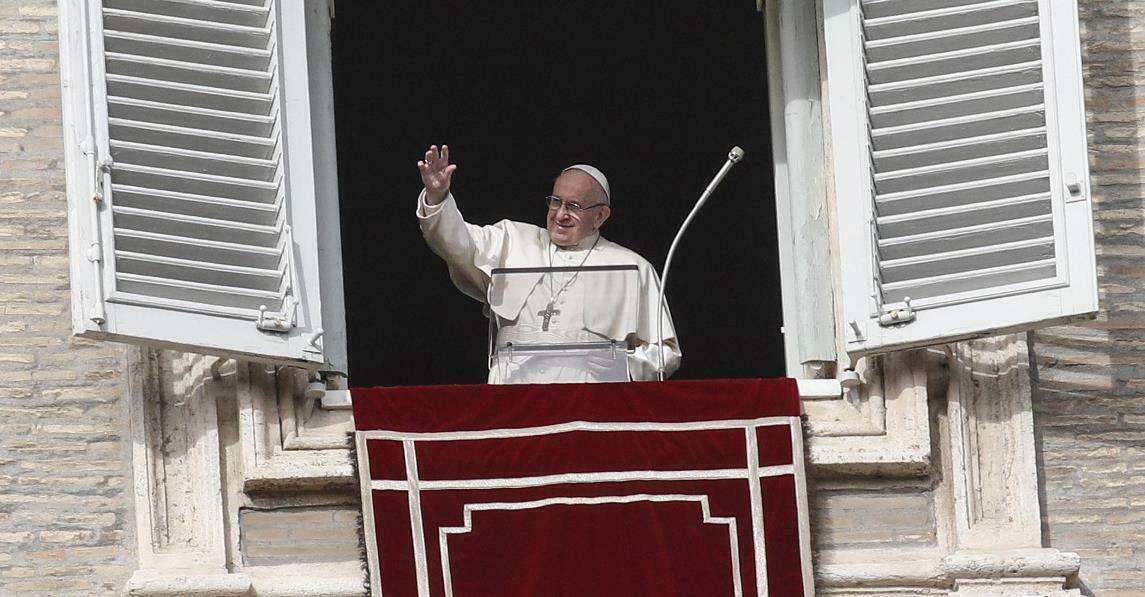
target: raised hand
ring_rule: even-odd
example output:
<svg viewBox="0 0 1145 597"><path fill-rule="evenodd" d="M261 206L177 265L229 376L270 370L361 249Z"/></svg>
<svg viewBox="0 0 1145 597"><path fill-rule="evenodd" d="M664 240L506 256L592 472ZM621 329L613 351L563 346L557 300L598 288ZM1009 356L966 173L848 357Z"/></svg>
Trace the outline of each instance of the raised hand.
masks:
<svg viewBox="0 0 1145 597"><path fill-rule="evenodd" d="M452 174L458 167L449 163L449 150L447 145L443 145L439 151L436 145L431 145L425 154L424 159L417 163L426 192L426 203L430 205L436 205L444 201L449 192Z"/></svg>

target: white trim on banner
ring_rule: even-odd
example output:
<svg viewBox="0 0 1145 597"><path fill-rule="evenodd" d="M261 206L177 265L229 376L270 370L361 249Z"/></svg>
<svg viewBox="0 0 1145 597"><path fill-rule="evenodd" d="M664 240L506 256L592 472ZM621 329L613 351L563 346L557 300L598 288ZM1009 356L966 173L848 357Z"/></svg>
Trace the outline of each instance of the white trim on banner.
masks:
<svg viewBox="0 0 1145 597"><path fill-rule="evenodd" d="M419 597L430 597L430 590L428 574L428 565L422 517L416 451L415 441L403 441L407 478L409 485L409 502L411 529L413 542L418 591Z"/></svg>
<svg viewBox="0 0 1145 597"><path fill-rule="evenodd" d="M418 491L490 489L509 489L566 484L604 483L634 481L709 480L737 480L751 478L748 469L687 470L683 471L616 471L585 473L572 473L536 476L476 479L418 480ZM406 491L410 489L408 481L386 480L371 480L370 489L382 491ZM790 465L776 465L757 468L757 478L794 474L794 467Z"/></svg>
<svg viewBox="0 0 1145 597"><path fill-rule="evenodd" d="M756 559L756 580L758 597L768 597L768 583L766 567L766 543L764 533L764 519L762 491L759 480L759 461L757 431L757 427L747 427L745 431L747 445L748 473L747 479L751 503L751 511L753 530L752 534Z"/></svg>
<svg viewBox="0 0 1145 597"><path fill-rule="evenodd" d="M464 534L472 531L473 524L472 515L473 511L500 511L534 509L557 505L581 505L622 504L642 502L696 502L701 506L702 518L704 524L723 524L728 526L732 578L734 597L742 597L743 593L740 569L740 556L737 531L738 526L734 517L712 517L708 497L704 495L660 494L631 494L618 496L576 497L563 496L523 502L500 502L465 504L463 511L464 526L456 527L440 527L438 531L442 570L446 597L453 597L452 582L449 561L448 536L452 534Z"/></svg>
<svg viewBox="0 0 1145 597"><path fill-rule="evenodd" d="M805 480L805 460L802 430L800 418L792 417L791 430L792 450L795 484L797 516L799 531L800 552L809 556L800 558L804 590L804 597L814 597L814 582L812 561L810 555L812 553L811 536L809 521L809 508L808 497L805 483L800 481Z"/></svg>
<svg viewBox="0 0 1145 597"><path fill-rule="evenodd" d="M638 481L701 481L742 480L748 482L757 596L768 597L762 478L792 475L796 483L796 506L805 597L813 597L810 535L801 422L800 417L767 417L758 419L670 423L635 422L607 423L581 421L538 427L430 433L412 433L380 430L356 432L359 472L362 477L362 501L372 595L382 596L372 491L403 491L408 493L413 551L419 597L430 597L429 565L421 503L421 491L535 488L565 484L596 484ZM417 442L521 438L581 431L600 432L635 431L682 432L703 430L739 430L745 434L746 468L702 470L636 471L605 471L506 478L421 480L416 452ZM465 505L464 527L444 527L438 530L448 596L452 594L449 575L447 535L468 532L472 529L471 513L477 510L538 508L558 504L624 503L628 501L702 501L705 522L730 524L735 557L737 596L742 595L735 518L711 518L706 496L634 494L619 496L585 497L556 496L529 502L496 502ZM407 479L403 480L370 480L369 440L402 441ZM788 426L791 433L793 463L784 465L760 466L757 429L780 425Z"/></svg>
<svg viewBox="0 0 1145 597"><path fill-rule="evenodd" d="M447 441L493 439L539 436L579 431L663 431L667 432L715 430L786 425L790 425L791 417L764 417L766 418L692 422L669 423L659 422L628 422L610 423L577 421L552 425L522 428L443 432L407 432L380 430L359 432L368 439L408 440L423 441Z"/></svg>

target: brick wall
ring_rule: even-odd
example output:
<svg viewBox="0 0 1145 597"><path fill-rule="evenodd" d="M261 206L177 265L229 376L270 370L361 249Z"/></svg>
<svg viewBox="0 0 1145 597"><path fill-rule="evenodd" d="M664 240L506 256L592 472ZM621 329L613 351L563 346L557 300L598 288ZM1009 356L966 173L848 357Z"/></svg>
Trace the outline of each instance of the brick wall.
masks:
<svg viewBox="0 0 1145 597"><path fill-rule="evenodd" d="M47 0L0 0L0 594L65 595L116 594L134 567L128 507L131 491L124 438L127 420L122 395L123 348L75 339L70 336L66 207L64 186L55 2Z"/></svg>
<svg viewBox="0 0 1145 597"><path fill-rule="evenodd" d="M240 533L243 562L246 566L353 561L364 556L359 539L361 513L359 507L288 507L268 510L244 509L240 511Z"/></svg>
<svg viewBox="0 0 1145 597"><path fill-rule="evenodd" d="M1045 540L1053 547L1081 554L1080 586L1086 594L1116 597L1145 595L1145 278L1145 176L1141 137L1145 109L1145 0L1080 0L1094 202L1102 312L1097 320L1083 325L1047 329L1036 334L1033 350L1037 365L1034 401L1036 435L1043 488L1043 528Z"/></svg>
<svg viewBox="0 0 1145 597"><path fill-rule="evenodd" d="M916 548L932 548L938 545L933 496L929 489L929 480L921 481L914 487L888 487L880 481L871 482L859 479L836 479L828 481L819 479L813 487L811 506L814 548L821 553L830 550L859 550L869 548L885 548L889 545Z"/></svg>

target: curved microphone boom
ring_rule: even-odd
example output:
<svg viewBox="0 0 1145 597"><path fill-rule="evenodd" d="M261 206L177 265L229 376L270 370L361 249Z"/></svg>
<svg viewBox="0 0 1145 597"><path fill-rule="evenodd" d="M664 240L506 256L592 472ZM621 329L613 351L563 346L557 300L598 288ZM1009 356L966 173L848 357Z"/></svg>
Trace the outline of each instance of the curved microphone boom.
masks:
<svg viewBox="0 0 1145 597"><path fill-rule="evenodd" d="M668 252L660 282L659 307L657 322L658 380L664 382L664 355L663 320L665 308L665 293L669 270L678 244L687 228L702 207L734 165L741 161L744 156L744 150L735 145L730 151L726 161L703 192L693 208L682 224L675 237Z"/></svg>

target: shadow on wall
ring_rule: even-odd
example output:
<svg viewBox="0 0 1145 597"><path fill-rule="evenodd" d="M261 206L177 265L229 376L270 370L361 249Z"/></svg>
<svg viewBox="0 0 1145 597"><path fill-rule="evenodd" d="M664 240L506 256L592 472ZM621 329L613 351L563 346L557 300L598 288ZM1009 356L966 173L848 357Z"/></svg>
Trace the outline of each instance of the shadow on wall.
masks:
<svg viewBox="0 0 1145 597"><path fill-rule="evenodd" d="M1145 317L1145 181L1138 152L1140 102L1145 89L1134 82L1143 62L1134 52L1133 19L1139 18L1118 3L1080 0L1083 56L1101 311L1095 321L1044 329L1031 334L1034 420L1038 462L1043 544L1081 555L1082 566L1076 585L1086 595L1142 587L1145 582L1145 513Z"/></svg>

